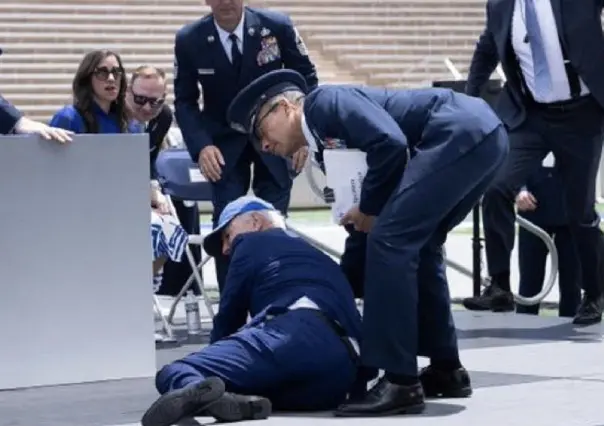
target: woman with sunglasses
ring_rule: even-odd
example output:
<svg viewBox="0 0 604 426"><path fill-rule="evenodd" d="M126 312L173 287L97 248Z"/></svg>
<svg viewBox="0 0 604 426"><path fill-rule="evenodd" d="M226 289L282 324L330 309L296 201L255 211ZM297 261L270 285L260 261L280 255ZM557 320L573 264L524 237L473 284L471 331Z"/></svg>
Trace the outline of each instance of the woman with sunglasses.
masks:
<svg viewBox="0 0 604 426"><path fill-rule="evenodd" d="M127 84L123 64L118 54L107 50L94 50L85 55L77 70L72 83L73 104L65 106L54 115L50 122L51 126L63 128L78 133L137 133L142 132L141 126L129 120L125 103L125 95Z"/></svg>

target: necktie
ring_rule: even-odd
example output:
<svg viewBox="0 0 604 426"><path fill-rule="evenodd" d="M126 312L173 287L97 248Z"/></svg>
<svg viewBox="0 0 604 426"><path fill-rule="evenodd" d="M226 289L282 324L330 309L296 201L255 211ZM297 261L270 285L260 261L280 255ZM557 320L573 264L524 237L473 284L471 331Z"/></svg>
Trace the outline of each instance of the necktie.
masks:
<svg viewBox="0 0 604 426"><path fill-rule="evenodd" d="M546 57L544 45L535 8L534 0L525 0L525 24L527 31L528 39L531 48L534 72L536 96L545 95L552 89L552 84L550 72Z"/></svg>
<svg viewBox="0 0 604 426"><path fill-rule="evenodd" d="M237 35L233 34L229 34L229 38L231 42L231 52L232 64L234 68L237 75L241 74L240 73L242 61L242 55L240 51L237 43L238 39Z"/></svg>

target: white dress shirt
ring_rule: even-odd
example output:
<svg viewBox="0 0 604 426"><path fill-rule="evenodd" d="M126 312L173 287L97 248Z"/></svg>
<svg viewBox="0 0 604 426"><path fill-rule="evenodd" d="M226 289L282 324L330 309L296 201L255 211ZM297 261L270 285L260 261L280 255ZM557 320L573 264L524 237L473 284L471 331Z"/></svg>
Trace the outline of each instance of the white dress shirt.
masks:
<svg viewBox="0 0 604 426"><path fill-rule="evenodd" d="M230 62L232 63L231 49L232 43L230 39L230 34L235 34L237 38L237 44L240 52L243 53L243 42L244 20L244 14L242 14L241 20L237 26L232 33L226 31L219 26L214 19L214 24L217 30L218 35L221 43Z"/></svg>
<svg viewBox="0 0 604 426"><path fill-rule="evenodd" d="M552 7L551 0L534 0L539 26L543 41L547 60L552 81L552 85L549 93L536 96L533 61L530 40L525 41L527 35L525 13L525 0L516 0L512 20L512 46L517 58L527 86L536 102L549 103L564 101L571 99L570 89L564 61L560 44L560 40ZM587 95L589 91L583 81L579 78L581 87L581 95Z"/></svg>

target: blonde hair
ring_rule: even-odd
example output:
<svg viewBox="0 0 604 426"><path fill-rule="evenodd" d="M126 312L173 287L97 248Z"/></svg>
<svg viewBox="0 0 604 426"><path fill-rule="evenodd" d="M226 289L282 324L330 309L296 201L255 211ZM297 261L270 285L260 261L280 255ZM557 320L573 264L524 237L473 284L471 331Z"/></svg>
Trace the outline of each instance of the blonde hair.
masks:
<svg viewBox="0 0 604 426"><path fill-rule="evenodd" d="M167 84L166 79L166 74L164 70L160 68L148 65L143 65L136 68L132 74L130 80L131 87L138 78L145 79L149 79L156 78L164 80L164 86L168 85Z"/></svg>

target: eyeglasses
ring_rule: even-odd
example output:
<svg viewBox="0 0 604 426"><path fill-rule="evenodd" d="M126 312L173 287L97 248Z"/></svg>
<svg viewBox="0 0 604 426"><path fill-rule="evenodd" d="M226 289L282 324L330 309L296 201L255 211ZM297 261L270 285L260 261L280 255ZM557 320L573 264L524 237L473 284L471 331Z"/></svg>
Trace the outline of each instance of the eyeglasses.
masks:
<svg viewBox="0 0 604 426"><path fill-rule="evenodd" d="M257 142L261 142L262 138L262 135L260 131L259 131L262 123L270 114L277 110L277 108L282 104L279 102L275 102L274 104L269 107L265 114L258 118L253 125L253 129L252 133L255 137Z"/></svg>
<svg viewBox="0 0 604 426"><path fill-rule="evenodd" d="M131 90L133 102L140 107L144 107L148 103L151 108L158 108L164 104L165 100L165 96L160 98L154 97L149 97L142 95L137 94L132 91Z"/></svg>
<svg viewBox="0 0 604 426"><path fill-rule="evenodd" d="M116 67L110 69L106 67L98 67L92 74L101 81L108 81L110 74L116 80L120 79L123 74L124 74L124 70L120 68Z"/></svg>

